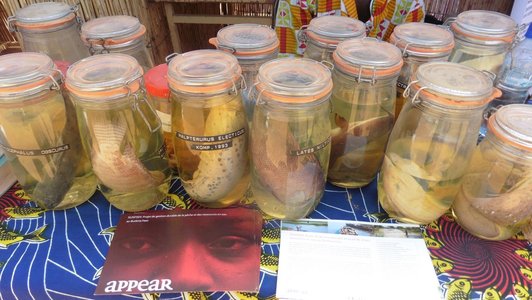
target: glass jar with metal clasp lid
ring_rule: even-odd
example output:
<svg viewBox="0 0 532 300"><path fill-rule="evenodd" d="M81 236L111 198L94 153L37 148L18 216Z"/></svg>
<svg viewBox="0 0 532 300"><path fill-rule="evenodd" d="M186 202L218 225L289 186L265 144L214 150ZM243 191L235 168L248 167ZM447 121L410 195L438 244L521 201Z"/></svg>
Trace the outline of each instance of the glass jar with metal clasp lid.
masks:
<svg viewBox="0 0 532 300"><path fill-rule="evenodd" d="M460 13L456 18L449 18L445 23L450 24L450 28L454 35L455 41L455 46L449 58L449 61L466 65L479 70L485 70L497 74L504 60L505 54L509 51L511 47L518 29L516 23L508 16L498 12L478 10L471 10Z"/></svg>
<svg viewBox="0 0 532 300"><path fill-rule="evenodd" d="M300 39L304 40L306 43L306 48L304 53L304 57L319 61L326 61L332 64L332 54L338 43L346 39L363 38L366 36L366 27L364 23L356 19L343 16L323 16L312 19L307 27L302 28Z"/></svg>
<svg viewBox="0 0 532 300"><path fill-rule="evenodd" d="M235 24L223 28L218 31L216 38L212 38L208 41L219 50L230 52L238 59L246 85L246 89L242 90L242 96L248 120L251 122L255 104L249 94L260 66L264 63L277 57L279 50L279 41L274 30L267 26L255 24Z"/></svg>
<svg viewBox="0 0 532 300"><path fill-rule="evenodd" d="M284 58L273 60L262 65L259 71L255 88L256 104L251 135L252 169L252 197L262 211L276 218L287 219L303 218L312 212L321 200L325 188L330 150L330 124L329 119L332 82L329 69L319 62L307 59Z"/></svg>
<svg viewBox="0 0 532 300"><path fill-rule="evenodd" d="M530 200L532 195L532 106L523 104L512 104L499 108L489 119L487 136L476 148L452 208L453 213L458 223L470 233L483 239L496 240L503 240L511 237L522 230L528 240L532 241L532 204Z"/></svg>
<svg viewBox="0 0 532 300"><path fill-rule="evenodd" d="M403 106L405 98L403 97L403 93L410 80L411 76L415 73L420 65L428 62L439 61L447 61L450 54L454 47L454 38L452 33L448 30L439 26L426 23L412 22L398 25L394 30L390 38L390 42L402 50L404 63L401 72L397 81L397 97L395 113L396 120Z"/></svg>
<svg viewBox="0 0 532 300"><path fill-rule="evenodd" d="M420 66L405 92L408 98L390 135L378 183L378 192L379 202L389 215L402 221L424 224L434 221L448 210L454 200L476 144L478 132L486 104L501 93L493 85L492 79L482 72L470 67L454 63L444 62L430 62Z"/></svg>
<svg viewBox="0 0 532 300"><path fill-rule="evenodd" d="M168 76L172 105L172 130L174 134L174 149L181 181L186 192L201 205L209 207L225 207L244 200L250 183L248 123L241 97L241 89L244 82L237 59L229 53L218 50L197 50L174 56L169 63Z"/></svg>
<svg viewBox="0 0 532 300"><path fill-rule="evenodd" d="M134 57L143 68L145 72L154 66L151 55L146 47L145 38L146 28L139 21L136 17L121 15L119 16L112 16L102 17L90 20L83 24L81 28L81 37L85 44L89 49L91 55L107 53L120 53L129 55Z"/></svg>
<svg viewBox="0 0 532 300"><path fill-rule="evenodd" d="M142 79L142 68L133 57L123 54L114 53L93 56L79 61L71 66L67 75L66 86L75 105L84 148L90 156L94 172L99 180L101 192L113 206L126 211L141 211L152 207L164 199L168 191L171 173L166 156L164 140L161 130L161 123L155 112L146 100Z"/></svg>
<svg viewBox="0 0 532 300"><path fill-rule="evenodd" d="M330 116L332 128L331 135L331 151L328 174L328 181L337 186L353 188L366 185L374 179L380 168L383 159L387 141L394 123L394 111L396 99L396 82L403 63L401 52L398 48L389 43L366 38L364 39L351 39L339 43L336 50L333 54L334 66L332 77L334 85L331 99L332 111Z"/></svg>
<svg viewBox="0 0 532 300"><path fill-rule="evenodd" d="M65 209L81 204L90 198L96 189L97 180L92 171L88 156L83 150L78 129L75 110L70 100L63 97L61 84L62 76L49 57L41 53L25 52L0 56L0 145L3 149L13 171L24 190L40 207L47 209Z"/></svg>
<svg viewBox="0 0 532 300"><path fill-rule="evenodd" d="M81 25L81 19L77 16L78 6L71 6L65 3L57 2L43 2L29 5L16 11L14 16L9 17L8 21L11 31L16 31L20 33L23 50L27 52L38 52L45 53L55 61L61 61L70 64L90 55L80 38L79 30Z"/></svg>

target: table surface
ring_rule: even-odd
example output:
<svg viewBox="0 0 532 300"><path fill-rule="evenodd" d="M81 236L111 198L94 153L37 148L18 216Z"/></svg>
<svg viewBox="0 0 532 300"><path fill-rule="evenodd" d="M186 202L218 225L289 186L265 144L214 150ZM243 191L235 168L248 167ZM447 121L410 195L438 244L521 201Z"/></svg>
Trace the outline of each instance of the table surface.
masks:
<svg viewBox="0 0 532 300"><path fill-rule="evenodd" d="M34 207L20 187L16 185L0 198L0 299L152 299L145 295L105 296L98 297L93 295L114 232L114 228L123 212L110 206L103 196L98 192L87 202L77 207L62 211L43 211L39 209L14 211L4 208L11 207ZM519 285L525 293L532 293L532 245L520 236L501 242L481 240L467 233L447 214L425 228L424 237L431 254L443 296L447 299L500 299L511 300L531 299L515 293L515 287ZM328 184L322 201L309 218L319 218L376 222L393 222L378 204L376 182L372 183L366 187L359 189L338 188ZM163 294L160 299L274 299L276 283L277 262L280 244L277 238L280 220L271 219L264 222L264 229L268 229L270 239L263 236L262 247L260 289L258 294L230 292ZM201 208L186 195L178 179L172 182L171 194L155 209ZM393 299L393 291L383 298L382 291L376 291L375 299ZM17 238L4 239L8 236ZM467 287L460 290L460 285Z"/></svg>

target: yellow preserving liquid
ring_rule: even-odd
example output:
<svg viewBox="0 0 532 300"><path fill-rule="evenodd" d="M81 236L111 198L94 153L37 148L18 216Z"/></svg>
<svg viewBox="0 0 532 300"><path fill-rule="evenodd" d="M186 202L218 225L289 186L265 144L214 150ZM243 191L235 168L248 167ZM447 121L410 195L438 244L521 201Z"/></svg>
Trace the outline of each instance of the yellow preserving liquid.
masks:
<svg viewBox="0 0 532 300"><path fill-rule="evenodd" d="M81 146L74 110L70 101L64 100L60 93L54 92L48 92L31 105L13 104L2 104L0 111L0 127L3 133L1 142L12 169L23 188L39 206L49 209L66 209L77 205L87 200L94 193L97 183L87 156Z"/></svg>
<svg viewBox="0 0 532 300"><path fill-rule="evenodd" d="M164 151L164 141L161 134L153 134L138 113L123 107L110 108L106 110L92 110L78 111L84 116L85 120L80 129L88 138L84 139L85 147L90 150L93 169L100 182L100 189L109 202L114 206L125 211L141 211L152 207L163 200L168 190L171 177L171 172Z"/></svg>
<svg viewBox="0 0 532 300"><path fill-rule="evenodd" d="M371 182L379 170L382 162L387 141L394 124L393 108L395 97L393 89L383 89L379 91L368 89L354 89L355 97L352 92L338 93L333 93L331 101L333 105L331 140L331 154L328 175L328 181L334 185L351 188L364 186Z"/></svg>
<svg viewBox="0 0 532 300"><path fill-rule="evenodd" d="M393 153L387 152L382 167L378 182L378 195L380 203L390 216L404 222L427 224L444 214L450 207L458 191L463 171L458 166L467 164L466 159L454 154L452 147L448 144L434 140L417 140L411 144L411 139L397 139L389 147L393 149Z"/></svg>
<svg viewBox="0 0 532 300"><path fill-rule="evenodd" d="M172 129L175 134L173 139L179 174L183 185L187 193L200 204L211 208L225 207L243 200L250 183L248 143L248 124L240 95L223 95L216 98L209 98L208 101L192 99L178 99L173 95Z"/></svg>
<svg viewBox="0 0 532 300"><path fill-rule="evenodd" d="M262 211L273 217L283 219L296 219L305 217L316 207L322 197L326 181L326 174L330 149L329 136L330 128L327 118L327 110L323 110L319 117L312 117L315 112L309 113L301 110L288 118L278 113L268 113L263 106L256 108L253 126L252 141L252 153L253 157L252 172L252 187L253 199Z"/></svg>

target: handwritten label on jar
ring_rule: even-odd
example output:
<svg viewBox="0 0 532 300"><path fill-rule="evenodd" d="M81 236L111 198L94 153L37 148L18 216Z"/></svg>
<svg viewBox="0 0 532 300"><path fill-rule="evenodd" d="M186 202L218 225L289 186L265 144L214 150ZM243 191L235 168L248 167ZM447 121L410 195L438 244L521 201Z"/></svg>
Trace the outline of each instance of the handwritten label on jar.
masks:
<svg viewBox="0 0 532 300"><path fill-rule="evenodd" d="M32 156L47 155L54 154L66 151L70 149L70 148L69 144L65 144L60 146L51 148L43 149L32 150L18 149L11 148L7 146L3 145L0 144L0 148L1 148L7 152L17 155L28 156Z"/></svg>
<svg viewBox="0 0 532 300"><path fill-rule="evenodd" d="M402 82L398 81L397 82L397 87L398 87L404 90L405 89L406 89L408 85Z"/></svg>
<svg viewBox="0 0 532 300"><path fill-rule="evenodd" d="M208 144L192 144L191 147L194 150L205 151L216 150L220 150L229 148L233 146L232 139L241 136L246 132L245 127L238 130L230 133L220 135L212 136L194 136L185 134L180 132L176 132L176 136L180 139L191 142L202 143L210 143Z"/></svg>
<svg viewBox="0 0 532 300"><path fill-rule="evenodd" d="M300 156L314 153L326 147L330 142L331 138L329 136L326 140L319 144L314 146L298 150L291 150L290 153L291 156Z"/></svg>

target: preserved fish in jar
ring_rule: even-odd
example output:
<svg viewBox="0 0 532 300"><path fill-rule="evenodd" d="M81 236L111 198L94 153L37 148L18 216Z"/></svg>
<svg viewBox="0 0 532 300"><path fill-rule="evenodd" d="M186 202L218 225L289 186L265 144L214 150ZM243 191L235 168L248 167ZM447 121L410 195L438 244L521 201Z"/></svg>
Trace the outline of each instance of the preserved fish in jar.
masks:
<svg viewBox="0 0 532 300"><path fill-rule="evenodd" d="M453 34L448 30L436 25L426 23L412 22L403 24L396 26L390 38L390 42L398 47L403 53L404 64L397 81L397 97L395 113L396 120L403 106L405 99L403 92L409 83L410 79L420 65L428 62L441 61L447 61L450 54L454 47L454 41Z"/></svg>
<svg viewBox="0 0 532 300"><path fill-rule="evenodd" d="M306 43L306 48L304 53L304 57L319 61L326 61L332 64L333 60L332 55L338 43L344 40L356 38L361 39L366 36L366 28L364 23L358 20L344 16L322 16L311 20L307 28L302 31L304 35L301 37Z"/></svg>
<svg viewBox="0 0 532 300"><path fill-rule="evenodd" d="M267 26L255 24L236 24L225 27L218 31L216 38L212 38L208 41L220 50L232 53L237 59L241 67L245 83L242 93L242 98L249 123L252 119L254 106L253 97L248 96L252 87L260 66L264 63L277 57L279 50L279 41L274 30Z"/></svg>
<svg viewBox="0 0 532 300"><path fill-rule="evenodd" d="M46 54L55 61L59 61L70 64L75 62L90 55L80 38L79 29L81 25L81 20L76 14L79 6L69 6L68 4L59 2L43 2L29 5L16 11L15 16L9 17L10 30L19 32L22 39L22 47L25 52L38 52Z"/></svg>
<svg viewBox="0 0 532 300"><path fill-rule="evenodd" d="M330 150L330 125L329 118L332 83L330 71L320 63L307 59L284 58L273 60L264 64L259 70L257 78L256 93L257 97L251 136L252 166L252 182L251 189L253 199L261 210L272 217L283 219L294 219L303 218L313 211L320 201L325 188Z"/></svg>
<svg viewBox="0 0 532 300"><path fill-rule="evenodd" d="M120 53L129 55L134 57L146 72L154 66L151 55L145 45L145 38L146 28L139 21L136 17L122 15L120 16L112 16L102 17L90 20L83 24L81 28L81 37L88 48L91 55L97 54L114 53Z"/></svg>
<svg viewBox="0 0 532 300"><path fill-rule="evenodd" d="M172 130L175 134L174 138L174 147L180 178L186 192L201 205L209 207L225 207L243 201L250 183L248 125L240 91L242 82L241 69L235 57L223 51L217 50L197 50L175 56L169 63L168 78L171 91L172 111Z"/></svg>
<svg viewBox="0 0 532 300"><path fill-rule="evenodd" d="M451 207L459 188L460 183L475 147L484 109L489 101L501 93L493 87L493 83L490 77L482 72L467 66L446 62L432 62L421 65L406 91L408 99L391 133L378 182L378 195L380 203L390 216L406 222L425 224L432 222L442 215Z"/></svg>
<svg viewBox="0 0 532 300"><path fill-rule="evenodd" d="M493 240L506 240L522 230L527 240L532 241L532 204L530 200L532 195L532 127L530 126L532 118L532 106L521 104L512 104L500 108L489 119L487 136L476 148L468 169L462 181L461 187L452 207L452 211L458 223L471 234L484 239Z"/></svg>
<svg viewBox="0 0 532 300"><path fill-rule="evenodd" d="M496 75L503 63L505 55L511 48L517 29L516 23L509 16L493 11L471 10L460 13L455 19L453 18L446 21L454 35L456 45L449 57L449 61L466 65L479 70L486 70Z"/></svg>
<svg viewBox="0 0 532 300"><path fill-rule="evenodd" d="M63 97L60 84L62 80L61 74L56 68L52 60L44 54L30 52L0 55L0 145L3 149L13 171L22 187L39 206L46 209L65 209L81 204L90 198L96 189L97 180L92 171L87 154L82 149L74 107L70 100Z"/></svg>
<svg viewBox="0 0 532 300"><path fill-rule="evenodd" d="M153 207L165 198L168 191L171 174L165 152L165 146L159 118L146 100L142 79L142 68L132 56L114 53L94 56L79 61L71 66L67 74L66 85L70 95L75 104L84 148L90 156L94 172L98 178L101 192L113 206L125 211L141 211Z"/></svg>
<svg viewBox="0 0 532 300"><path fill-rule="evenodd" d="M338 186L351 188L365 186L374 179L381 166L387 141L394 123L394 110L396 99L396 82L403 63L401 52L398 48L389 43L366 39L362 40L350 39L340 43L333 54L334 64L334 69L332 77L334 85L331 100L332 105L331 120L331 151L328 174L328 182Z"/></svg>
<svg viewBox="0 0 532 300"><path fill-rule="evenodd" d="M172 112L170 98L170 91L167 78L168 68L168 64L161 64L149 70L144 76L145 84L149 101L154 108L161 121L163 134L165 139L166 149L170 166L174 169L177 169L177 164L173 148L173 136L171 126L171 114Z"/></svg>

